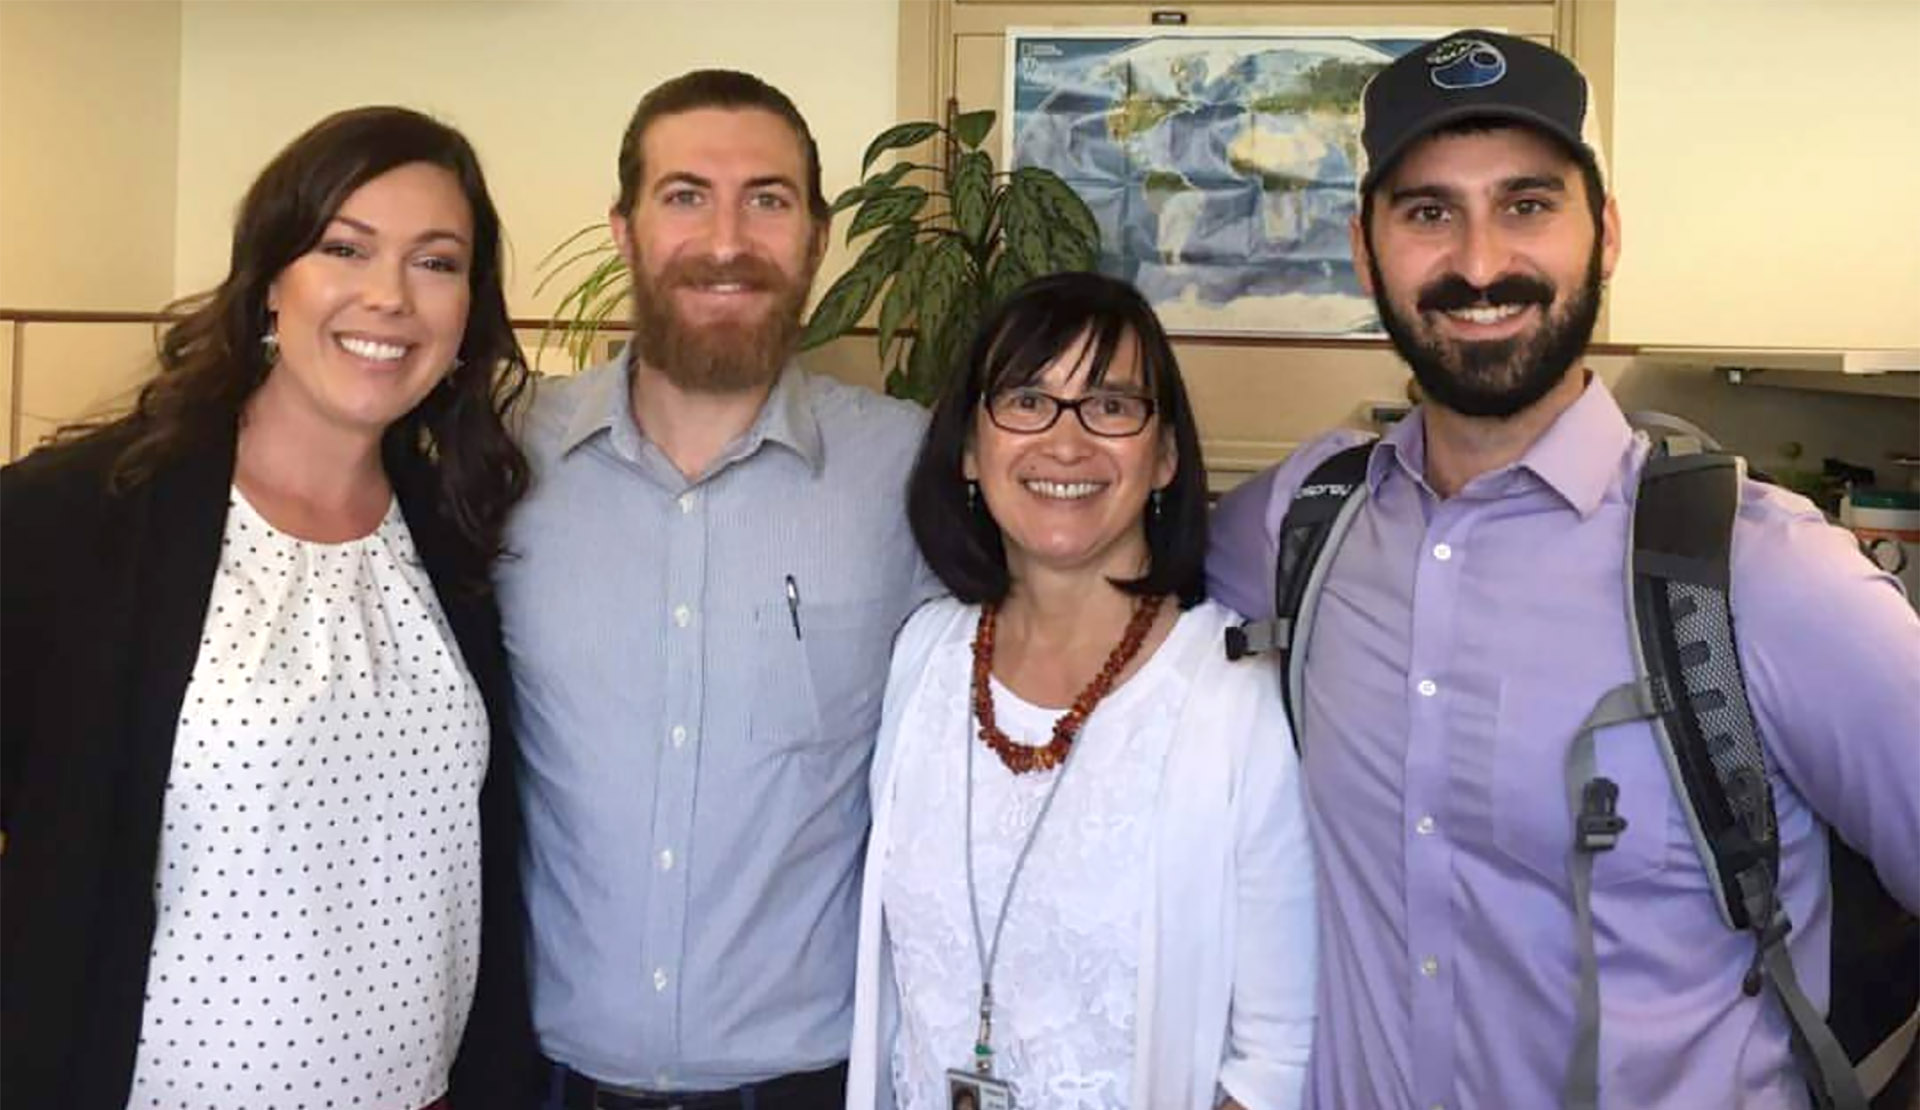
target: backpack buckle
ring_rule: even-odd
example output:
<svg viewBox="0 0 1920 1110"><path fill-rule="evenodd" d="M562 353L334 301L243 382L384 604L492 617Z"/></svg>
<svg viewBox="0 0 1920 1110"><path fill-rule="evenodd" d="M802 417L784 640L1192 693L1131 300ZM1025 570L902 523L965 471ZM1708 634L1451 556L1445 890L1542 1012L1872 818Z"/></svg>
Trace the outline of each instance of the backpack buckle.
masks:
<svg viewBox="0 0 1920 1110"><path fill-rule="evenodd" d="M1225 655L1231 661L1286 648L1291 639L1291 621L1282 617L1261 621L1248 621L1241 625L1228 627L1225 631Z"/></svg>
<svg viewBox="0 0 1920 1110"><path fill-rule="evenodd" d="M1604 777L1596 777L1585 784L1582 793L1582 807L1576 823L1576 845L1581 852L1611 851L1629 822L1616 812L1619 788L1612 780Z"/></svg>

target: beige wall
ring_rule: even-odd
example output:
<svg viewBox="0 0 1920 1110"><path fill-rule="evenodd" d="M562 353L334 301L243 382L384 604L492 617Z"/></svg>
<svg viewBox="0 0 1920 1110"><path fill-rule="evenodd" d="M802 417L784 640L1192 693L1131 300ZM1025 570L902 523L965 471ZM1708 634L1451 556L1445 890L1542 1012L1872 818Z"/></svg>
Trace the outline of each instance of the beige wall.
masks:
<svg viewBox="0 0 1920 1110"><path fill-rule="evenodd" d="M180 7L175 0L97 1L4 0L0 5L0 307L153 310L171 298L173 283ZM151 347L147 329L36 325L20 340L29 356L21 397L23 442L30 443L51 426L110 402L145 370ZM2 350L10 357L17 337L7 328Z"/></svg>
<svg viewBox="0 0 1920 1110"><path fill-rule="evenodd" d="M1611 338L1619 342L1802 346L1920 346L1920 214L1911 209L1920 189L1920 4L1909 0L1618 0L1615 11L1614 164L1626 249L1612 290Z"/></svg>
<svg viewBox="0 0 1920 1110"><path fill-rule="evenodd" d="M224 275L233 210L255 173L288 141L330 111L371 102L404 103L434 113L465 130L480 152L508 232L510 297L516 315L547 315L558 294L534 297L538 262L562 237L602 218L614 192L613 165L621 131L640 94L663 78L700 65L730 66L758 72L793 95L817 132L829 192L852 183L867 139L892 121L898 32L895 0L163 0L0 0L0 306L153 310ZM119 402L152 364L149 328L42 325L28 328L23 446L55 424ZM11 354L15 335L0 324L0 354ZM845 264L843 245L826 261L830 272Z"/></svg>
<svg viewBox="0 0 1920 1110"><path fill-rule="evenodd" d="M188 0L182 27L177 287L197 289L223 273L232 206L258 168L284 143L329 111L358 104L393 101L427 110L464 129L481 155L512 245L510 299L516 314L547 315L558 296L534 297L537 262L568 233L603 217L615 191L614 163L620 136L637 100L651 85L688 69L718 65L755 71L794 98L817 134L829 193L853 183L866 142L893 120L897 27L896 0L705 0L695 3L648 0L383 0L369 4L347 0Z"/></svg>
<svg viewBox="0 0 1920 1110"><path fill-rule="evenodd" d="M181 6L173 1L79 2L8 0L0 4L0 304L16 308L138 308L167 297L172 288Z"/></svg>
<svg viewBox="0 0 1920 1110"><path fill-rule="evenodd" d="M301 129L338 107L378 101L413 103L465 128L481 152L510 233L514 311L545 315L555 296L533 297L538 259L564 235L605 211L618 135L638 95L658 79L697 65L731 65L760 72L792 93L819 131L830 192L851 183L866 139L894 119L899 19L896 0L153 0L131 3L0 1L0 304L149 309L221 276L233 206L260 165ZM1913 40L1920 8L1910 0L1620 0L1616 14L1614 170L1626 216L1626 250L1613 292L1613 338L1629 342L1850 343L1894 329L1920 347L1920 224L1904 207L1920 190L1920 143L1911 107L1920 97L1894 43ZM1185 354L1208 437L1222 457L1255 462L1401 391L1405 372L1382 350L1232 347L1191 342ZM1601 360L1634 403L1676 406L1770 463L1788 441L1873 462L1890 450L1920 448L1920 408L1909 402L1727 386L1715 377ZM144 329L39 329L29 336L30 394L70 405L110 393L150 350ZM848 339L815 356L816 365L877 385L870 340ZM1801 58L1843 58L1847 80L1817 81L1789 67ZM66 228L109 227L76 250ZM36 102L32 126L16 105Z"/></svg>

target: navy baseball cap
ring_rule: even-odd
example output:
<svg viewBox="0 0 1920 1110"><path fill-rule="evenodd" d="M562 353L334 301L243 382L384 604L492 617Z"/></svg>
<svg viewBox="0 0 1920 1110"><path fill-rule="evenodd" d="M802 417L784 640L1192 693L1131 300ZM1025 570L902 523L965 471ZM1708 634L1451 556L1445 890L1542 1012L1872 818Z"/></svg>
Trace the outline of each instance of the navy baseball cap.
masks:
<svg viewBox="0 0 1920 1110"><path fill-rule="evenodd" d="M1417 47L1379 71L1368 83L1362 95L1362 161L1359 186L1364 197L1395 161L1418 141L1450 125L1470 120L1508 121L1533 127L1559 140L1596 171L1605 190L1608 179L1588 82L1572 61L1548 46L1487 30L1462 30Z"/></svg>

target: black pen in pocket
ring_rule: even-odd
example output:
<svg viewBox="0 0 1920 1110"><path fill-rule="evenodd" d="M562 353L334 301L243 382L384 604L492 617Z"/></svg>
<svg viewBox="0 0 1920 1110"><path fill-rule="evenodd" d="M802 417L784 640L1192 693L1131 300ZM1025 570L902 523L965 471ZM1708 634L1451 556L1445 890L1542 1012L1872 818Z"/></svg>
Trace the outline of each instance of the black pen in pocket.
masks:
<svg viewBox="0 0 1920 1110"><path fill-rule="evenodd" d="M795 578L788 574L785 578L785 592L794 634L797 641L802 639L802 634L799 614L800 606L800 597Z"/></svg>

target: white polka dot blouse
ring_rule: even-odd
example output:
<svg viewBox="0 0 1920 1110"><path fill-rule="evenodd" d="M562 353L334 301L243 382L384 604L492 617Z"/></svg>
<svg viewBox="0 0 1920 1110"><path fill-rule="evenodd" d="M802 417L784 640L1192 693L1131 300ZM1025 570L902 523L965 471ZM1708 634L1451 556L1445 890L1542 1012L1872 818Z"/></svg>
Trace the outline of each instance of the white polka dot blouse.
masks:
<svg viewBox="0 0 1920 1110"><path fill-rule="evenodd" d="M415 1110L442 1096L473 994L479 954L480 892L478 798L487 758L487 715L395 504L371 535L337 545L304 541L275 530L234 490L201 644L179 720L166 792L154 891L158 911L130 1107Z"/></svg>

